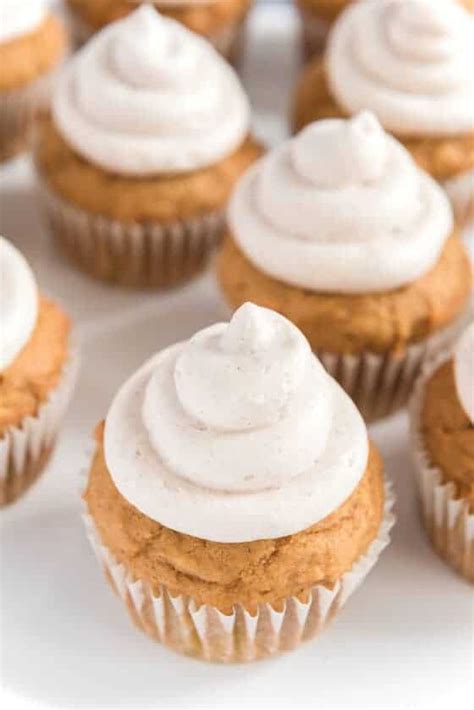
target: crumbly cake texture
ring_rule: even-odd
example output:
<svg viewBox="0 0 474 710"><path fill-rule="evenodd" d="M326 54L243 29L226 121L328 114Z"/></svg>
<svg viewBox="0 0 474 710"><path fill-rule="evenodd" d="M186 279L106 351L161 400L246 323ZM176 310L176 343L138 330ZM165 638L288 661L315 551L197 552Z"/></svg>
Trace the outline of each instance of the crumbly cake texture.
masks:
<svg viewBox="0 0 474 710"><path fill-rule="evenodd" d="M103 543L119 562L123 563L135 578L147 583L157 595L163 583L173 594L185 594L202 603L211 605L228 614L234 604L240 604L253 613L259 603L271 603L277 608L288 597L297 596L303 599L314 585L321 584L331 587L365 552L378 533L383 516L384 492L382 461L375 447L371 445L366 472L354 492L335 512L305 531L279 539L234 544L210 542L173 531L146 517L124 499L115 486L105 463L103 448L103 424L96 431L97 445L84 498Z"/></svg>
<svg viewBox="0 0 474 710"><path fill-rule="evenodd" d="M474 168L474 131L469 134L444 137L408 136L395 136L409 151L420 167L438 180L446 180ZM325 65L323 59L317 58L308 64L298 81L292 109L291 121L293 130L297 132L311 122L322 119L346 117L347 115L332 96L327 82Z"/></svg>
<svg viewBox="0 0 474 710"><path fill-rule="evenodd" d="M191 30L205 36L211 36L230 25L239 24L244 18L251 6L253 0L216 0L207 4L193 4L174 7L165 3L161 6L158 2L156 6L160 13L178 20ZM67 5L94 32L109 23L125 16L136 8L138 4L122 0L67 0Z"/></svg>
<svg viewBox="0 0 474 710"><path fill-rule="evenodd" d="M353 4L354 0L295 0L296 4L303 10L312 13L317 17L322 19L329 23L332 23L342 11L346 9L349 5ZM468 10L474 13L474 0L456 0Z"/></svg>
<svg viewBox="0 0 474 710"><path fill-rule="evenodd" d="M444 483L451 482L455 483L457 495L469 502L470 512L474 514L474 426L470 422L459 401L455 385L453 360L451 359L442 364L427 381L425 386L419 426L425 450L429 457L431 463L441 471Z"/></svg>
<svg viewBox="0 0 474 710"><path fill-rule="evenodd" d="M184 174L140 177L127 177L105 171L82 158L68 146L50 119L41 126L35 157L36 164L47 185L55 193L71 204L88 212L127 222L138 222L148 220L163 222L192 218L222 209L227 202L234 184L240 176L263 152L263 148L250 136L234 153L212 166Z"/></svg>
<svg viewBox="0 0 474 710"><path fill-rule="evenodd" d="M26 416L35 416L39 408L59 382L63 369L68 357L70 322L67 316L56 303L40 295L38 319L31 337L10 366L0 372L0 438L4 435L8 427L19 426Z"/></svg>
<svg viewBox="0 0 474 710"><path fill-rule="evenodd" d="M53 15L49 15L37 29L26 35L4 43L0 43L0 91L11 91L24 87L48 72L58 64L65 54L67 46L67 34L64 26L60 20Z"/></svg>
<svg viewBox="0 0 474 710"><path fill-rule="evenodd" d="M217 272L221 287L230 306L235 309L248 300L286 315L305 334L314 350L343 354L352 354L365 352L402 354L408 344L417 342L452 322L466 308L470 295L472 279L468 254L458 236L455 232L448 240L438 262L428 273L409 285L388 292L360 294L334 294L313 292L278 281L255 267L242 252L230 234L227 234L217 260Z"/></svg>

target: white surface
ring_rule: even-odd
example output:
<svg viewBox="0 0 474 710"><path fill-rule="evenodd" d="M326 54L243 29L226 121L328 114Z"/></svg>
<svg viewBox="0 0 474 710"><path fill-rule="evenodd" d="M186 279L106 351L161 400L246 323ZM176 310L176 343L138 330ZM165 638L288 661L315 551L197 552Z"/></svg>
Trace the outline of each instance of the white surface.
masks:
<svg viewBox="0 0 474 710"><path fill-rule="evenodd" d="M186 337L223 316L223 305L211 276L205 276L183 289L161 294L142 294L108 288L82 277L63 262L42 230L33 201L33 183L27 161L23 159L2 170L2 229L30 258L42 286L65 303L75 319L83 341L83 367L78 389L58 449L47 473L24 499L1 513L2 544L1 551L1 667L4 707L109 708L297 708L383 710L395 709L438 710L470 708L474 690L473 669L474 602L472 589L440 562L428 544L418 520L412 467L407 448L407 423L404 414L372 429L399 497L393 543L367 581L330 629L322 637L279 659L245 666L218 667L182 658L153 643L133 627L121 605L105 583L84 534L78 512L77 479L94 424L104 415L119 384L154 351ZM262 8L256 16L245 76L258 116L258 127L273 140L281 138L289 91L296 64L294 21L286 8Z"/></svg>

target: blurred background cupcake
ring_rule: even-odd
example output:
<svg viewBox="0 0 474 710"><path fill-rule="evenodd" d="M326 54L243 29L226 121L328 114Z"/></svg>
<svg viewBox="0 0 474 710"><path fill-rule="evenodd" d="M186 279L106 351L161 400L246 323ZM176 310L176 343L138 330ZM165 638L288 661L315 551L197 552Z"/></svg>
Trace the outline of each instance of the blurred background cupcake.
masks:
<svg viewBox="0 0 474 710"><path fill-rule="evenodd" d="M474 583L474 323L471 323L457 344L453 352L427 364L415 388L410 408L416 471L419 487L424 524L433 545L443 559L465 578Z"/></svg>
<svg viewBox="0 0 474 710"><path fill-rule="evenodd" d="M153 8L144 5L126 18L107 26L74 56L62 76L54 96L51 119L42 126L35 154L45 212L55 238L78 268L98 278L130 286L149 287L172 285L197 273L206 263L223 230L223 211L236 180L262 151L250 134L250 109L248 99L233 69L210 44L175 21L159 15Z"/></svg>
<svg viewBox="0 0 474 710"><path fill-rule="evenodd" d="M382 129L374 115L365 111L349 120L335 119L316 122L257 162L238 183L228 210L229 230L217 260L218 280L228 304L234 309L248 300L282 313L302 330L330 373L343 385L368 420L388 415L406 402L424 359L453 341L468 316L472 280L469 258L455 228L449 201L438 183L418 168L407 150Z"/></svg>
<svg viewBox="0 0 474 710"><path fill-rule="evenodd" d="M211 42L218 51L229 59L237 61L242 40L245 21L254 0L159 0L155 2L149 0L148 4L152 5L162 14L178 21L192 31L201 35ZM84 43L93 34L108 24L136 10L137 6L144 3L139 0L66 0L72 24L74 36L78 43Z"/></svg>
<svg viewBox="0 0 474 710"><path fill-rule="evenodd" d="M35 118L47 109L52 88L58 67L65 56L67 45L67 38L64 26L59 18L50 12L47 0L0 0L0 162L8 159L27 148Z"/></svg>
<svg viewBox="0 0 474 710"><path fill-rule="evenodd" d="M52 452L58 431L72 392L77 368L77 355L71 346L69 318L56 303L39 293L33 273L24 258L16 248L4 238L0 236L0 320L2 325L0 343L0 507L11 503L24 493L42 472Z"/></svg>
<svg viewBox="0 0 474 710"><path fill-rule="evenodd" d="M474 16L452 0L429 2L422 0L366 0L353 4L339 17L330 34L324 58L315 58L303 72L298 84L292 112L293 127L297 131L312 121L323 118L350 115L362 109L373 110L387 132L391 132L407 147L421 167L444 185L452 200L456 215L462 224L472 215L474 207L474 55Z"/></svg>
<svg viewBox="0 0 474 710"><path fill-rule="evenodd" d="M332 25L341 12L357 0L294 0L299 12L301 20L302 40L304 57L308 59L313 55L323 51L327 37ZM474 0L452 0L458 2L473 13L474 11ZM426 0L429 2L434 2L437 0Z"/></svg>
<svg viewBox="0 0 474 710"><path fill-rule="evenodd" d="M296 327L277 313L247 303L235 313L230 323L219 323L153 356L121 387L110 408L105 425L98 428L96 451L88 474L84 498L87 530L109 581L122 598L136 624L155 639L183 653L214 661L250 661L293 648L322 630L372 568L390 538L392 495L384 482L382 461L354 404L325 371Z"/></svg>

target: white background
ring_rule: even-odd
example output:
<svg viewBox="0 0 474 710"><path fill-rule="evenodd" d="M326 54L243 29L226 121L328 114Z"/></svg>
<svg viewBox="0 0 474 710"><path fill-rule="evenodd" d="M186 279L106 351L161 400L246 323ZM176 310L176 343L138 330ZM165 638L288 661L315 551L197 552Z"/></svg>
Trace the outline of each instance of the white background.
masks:
<svg viewBox="0 0 474 710"><path fill-rule="evenodd" d="M82 375L55 457L45 476L23 500L1 513L1 666L3 707L109 708L297 708L383 710L393 709L442 710L471 708L474 695L473 662L474 603L472 589L439 561L427 542L418 519L412 467L408 450L406 417L401 415L372 429L372 435L381 448L399 499L393 543L369 578L326 634L295 652L271 661L242 666L213 666L174 655L135 630L119 602L104 581L82 529L77 498L77 480L94 424L105 415L110 400L120 383L153 352L223 317L224 307L210 273L184 288L162 294L141 294L109 288L86 279L63 262L44 233L34 201L34 182L27 158L23 158L1 169L1 231L15 242L31 261L43 289L62 300L74 318L82 341ZM288 7L262 7L255 13L243 76L256 110L256 130L272 143L284 135L289 92L298 66L295 19Z"/></svg>

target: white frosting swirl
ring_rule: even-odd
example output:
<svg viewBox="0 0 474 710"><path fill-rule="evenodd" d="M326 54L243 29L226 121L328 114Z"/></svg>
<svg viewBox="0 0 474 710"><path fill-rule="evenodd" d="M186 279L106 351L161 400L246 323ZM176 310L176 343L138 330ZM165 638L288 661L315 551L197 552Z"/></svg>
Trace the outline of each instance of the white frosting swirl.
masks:
<svg viewBox="0 0 474 710"><path fill-rule="evenodd" d="M238 542L279 537L299 532L327 516L347 499L360 480L367 466L368 442L365 426L354 404L325 371L300 331L280 314L247 303L235 313L229 325L222 323L203 330L186 343L169 348L151 359L120 389L107 416L104 441L106 462L117 489L133 505L149 517L174 530L208 540L223 542Z"/></svg>
<svg viewBox="0 0 474 710"><path fill-rule="evenodd" d="M288 284L321 292L353 293L391 290L414 281L434 265L452 228L452 215L448 200L437 183L418 169L410 155L395 139L385 134L372 114L362 113L349 120L336 119L317 122L304 129L300 134L257 162L240 181L229 204L228 219L233 237L247 257L262 271Z"/></svg>
<svg viewBox="0 0 474 710"><path fill-rule="evenodd" d="M55 123L67 142L85 158L109 171L139 176L190 171L211 165L229 155L241 145L249 130L249 104L238 78L234 71L205 40L174 20L160 16L150 5L143 5L123 20L113 23L100 32L73 58L61 79L53 100L53 112Z"/></svg>
<svg viewBox="0 0 474 710"><path fill-rule="evenodd" d="M0 372L8 367L15 359L30 338L36 324L38 313L38 293L35 278L31 269L22 254L9 242L4 238L0 236Z"/></svg>
<svg viewBox="0 0 474 710"><path fill-rule="evenodd" d="M32 32L37 29L46 18L49 3L45 0L4 0L0 0L0 44L5 43Z"/></svg>
<svg viewBox="0 0 474 710"><path fill-rule="evenodd" d="M352 5L338 18L329 37L326 58L330 88L338 103L351 114L364 108L373 111L386 129L399 134L448 135L472 132L474 124L474 24L471 14L451 0L367 0Z"/></svg>
<svg viewBox="0 0 474 710"><path fill-rule="evenodd" d="M454 371L456 388L459 400L469 420L474 426L474 321L466 330L458 341L454 354Z"/></svg>

